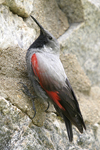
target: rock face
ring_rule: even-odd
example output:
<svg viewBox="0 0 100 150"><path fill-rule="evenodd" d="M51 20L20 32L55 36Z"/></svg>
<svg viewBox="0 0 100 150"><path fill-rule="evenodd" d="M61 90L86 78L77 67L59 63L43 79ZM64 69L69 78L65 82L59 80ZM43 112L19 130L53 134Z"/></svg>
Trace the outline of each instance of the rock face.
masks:
<svg viewBox="0 0 100 150"><path fill-rule="evenodd" d="M28 17L31 13L33 9L33 0L27 0L29 1L23 0L9 0L11 1L7 0L3 0L2 2L3 4L8 6L12 12L20 16L24 17Z"/></svg>
<svg viewBox="0 0 100 150"><path fill-rule="evenodd" d="M100 78L99 79L100 71L100 66L99 62L100 58L100 53L99 49L100 29L99 21L100 17L100 2L93 0L73 0L69 1L61 0L46 1L32 0L23 1L19 0L18 2L15 0L10 1L2 0L0 3L0 149L5 150L29 150L37 150L35 149L42 150L40 149L47 150L47 149L54 150L58 149L65 150L71 149L84 150L95 150L93 149L99 150L100 148ZM36 25L29 16L31 12L40 23L56 37L59 37L58 40L61 46L61 60L64 66L66 73L75 92L86 124L87 130L82 135L77 131L75 127L73 127L74 139L72 143L69 143L68 140L66 130L64 123L60 117L56 115L56 111L51 104L48 112L45 112L47 106L47 102L43 102L39 99L35 99L35 104L37 112L36 117L32 119L34 112L32 109L32 104L31 99L24 94L20 89L22 88L22 83L19 84L20 81L27 85L33 94L34 93L27 75L25 59L26 52L31 43L35 40L39 31ZM22 17L28 17L23 19Z"/></svg>
<svg viewBox="0 0 100 150"><path fill-rule="evenodd" d="M84 14L82 2L81 0L66 0L68 1L62 0L56 0L60 9L65 13L68 18L69 23L71 23L82 22L84 19Z"/></svg>
<svg viewBox="0 0 100 150"><path fill-rule="evenodd" d="M72 53L76 55L82 67L88 76L91 81L94 86L95 84L100 86L100 77L99 79L100 73L100 62L99 64L100 56L100 24L99 19L100 21L100 14L99 16L100 10L100 2L98 1L86 0L82 0L82 4L84 9L84 22L79 24L73 24L70 27L69 31L67 32L59 38L59 42L61 43L62 49L64 53Z"/></svg>
<svg viewBox="0 0 100 150"><path fill-rule="evenodd" d="M57 4L55 0L51 0L53 1L49 0L48 1L46 0L41 1L37 0L34 0L33 7L34 8L32 14L32 15L40 21L44 28L45 28L57 38L61 35L68 29L69 25L66 15L59 9ZM34 23L38 29L39 31L39 29L35 23ZM33 21L32 22L33 24ZM32 25L31 26L32 28Z"/></svg>
<svg viewBox="0 0 100 150"><path fill-rule="evenodd" d="M7 6L3 5L0 5L0 49L5 49L11 47L17 47L17 46L24 49L27 49L32 42L35 37L35 33L34 29L28 28L27 25L26 25L21 17L18 17L18 15L12 13ZM30 35L30 39L28 38Z"/></svg>
<svg viewBox="0 0 100 150"><path fill-rule="evenodd" d="M2 97L0 97L0 149L5 150L5 149L9 150L17 150L21 149L23 150L28 149L37 150L35 149L42 150L40 149L46 150L48 149L53 150L60 149L64 150L69 149L85 150L87 148L88 150L91 146L93 150L94 148L99 149L99 143L98 145L99 136L97 129L99 126L100 125L95 125L93 131L89 125L87 127L87 132L85 133L81 136L79 134L75 129L75 127L73 131L74 133L74 142L69 144L66 138L66 130L63 122L60 122L62 121L58 119L54 113L51 113L47 114L47 118L43 127L38 127L32 124L31 119L26 115L19 109L14 106L8 101ZM98 140L97 138L95 142L95 137L94 133L96 133L97 131L98 135Z"/></svg>

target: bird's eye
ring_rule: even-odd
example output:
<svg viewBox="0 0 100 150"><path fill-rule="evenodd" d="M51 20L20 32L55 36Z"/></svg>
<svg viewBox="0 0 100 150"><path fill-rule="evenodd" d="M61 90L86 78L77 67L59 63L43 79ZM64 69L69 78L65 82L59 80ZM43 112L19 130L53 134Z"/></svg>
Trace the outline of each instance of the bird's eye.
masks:
<svg viewBox="0 0 100 150"><path fill-rule="evenodd" d="M52 38L53 37L49 36L49 40L52 40Z"/></svg>

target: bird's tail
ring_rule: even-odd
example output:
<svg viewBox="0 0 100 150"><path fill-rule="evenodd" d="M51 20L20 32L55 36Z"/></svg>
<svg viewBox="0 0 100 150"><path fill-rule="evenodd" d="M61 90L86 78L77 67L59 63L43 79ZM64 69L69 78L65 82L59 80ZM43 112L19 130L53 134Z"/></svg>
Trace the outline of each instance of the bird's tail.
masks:
<svg viewBox="0 0 100 150"><path fill-rule="evenodd" d="M72 124L68 118L64 115L63 116L65 123L68 135L69 141L72 142L73 140L73 135L72 128Z"/></svg>

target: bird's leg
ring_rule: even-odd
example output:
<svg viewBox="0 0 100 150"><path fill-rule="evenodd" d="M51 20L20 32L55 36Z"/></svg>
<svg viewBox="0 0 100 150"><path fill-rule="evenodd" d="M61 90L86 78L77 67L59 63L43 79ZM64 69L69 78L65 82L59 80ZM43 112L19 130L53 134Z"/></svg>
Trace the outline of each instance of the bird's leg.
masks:
<svg viewBox="0 0 100 150"><path fill-rule="evenodd" d="M28 88L24 83L20 82L18 83L21 84L22 84L23 89L19 89L22 90L23 93L29 97L34 99L35 98L37 97L33 95L32 95L29 90Z"/></svg>
<svg viewBox="0 0 100 150"><path fill-rule="evenodd" d="M24 83L20 82L18 83L21 84L22 84L23 89L20 89L24 94L31 98L33 104L34 116L33 115L32 119L35 117L36 113L36 111L34 102L33 98L34 99L37 97L33 95L32 95L29 90L28 88Z"/></svg>
<svg viewBox="0 0 100 150"><path fill-rule="evenodd" d="M48 105L45 111L46 112L48 110L50 105L48 101L47 104L48 102Z"/></svg>

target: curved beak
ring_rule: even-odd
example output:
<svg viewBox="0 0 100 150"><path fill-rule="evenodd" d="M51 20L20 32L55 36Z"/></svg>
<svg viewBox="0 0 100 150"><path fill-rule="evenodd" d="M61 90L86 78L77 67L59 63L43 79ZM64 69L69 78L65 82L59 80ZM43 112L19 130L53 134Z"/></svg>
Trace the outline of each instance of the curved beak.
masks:
<svg viewBox="0 0 100 150"><path fill-rule="evenodd" d="M39 27L42 32L45 33L45 30L44 29L38 21L32 16L31 17Z"/></svg>

